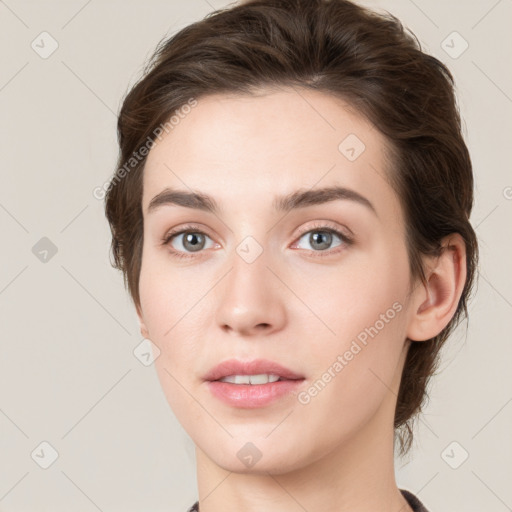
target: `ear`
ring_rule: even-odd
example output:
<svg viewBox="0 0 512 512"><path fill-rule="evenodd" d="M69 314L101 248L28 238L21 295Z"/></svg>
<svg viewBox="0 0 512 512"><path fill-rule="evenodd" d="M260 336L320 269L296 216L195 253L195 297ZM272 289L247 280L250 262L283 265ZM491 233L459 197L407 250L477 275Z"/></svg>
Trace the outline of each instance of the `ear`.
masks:
<svg viewBox="0 0 512 512"><path fill-rule="evenodd" d="M466 280L466 251L465 244L460 234L455 233L444 238L442 242L442 251L438 257L430 258L426 265L430 267L426 275L427 281L426 285L420 282L414 291L411 300L411 319L406 336L413 341L425 341L437 336L448 324L455 314Z"/></svg>
<svg viewBox="0 0 512 512"><path fill-rule="evenodd" d="M141 334L144 338L149 339L149 333L144 321L141 305L136 305L136 311L139 323L140 329Z"/></svg>

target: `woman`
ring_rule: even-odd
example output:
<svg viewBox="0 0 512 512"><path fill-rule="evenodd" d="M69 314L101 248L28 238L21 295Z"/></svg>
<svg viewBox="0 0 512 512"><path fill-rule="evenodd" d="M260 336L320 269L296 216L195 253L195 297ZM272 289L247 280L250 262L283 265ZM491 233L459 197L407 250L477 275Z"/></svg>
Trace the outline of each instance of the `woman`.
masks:
<svg viewBox="0 0 512 512"><path fill-rule="evenodd" d="M424 402L426 385L437 364L439 350L465 312L477 263L477 241L469 220L473 199L473 178L470 157L462 137L452 78L443 64L421 51L419 44L392 15L381 16L346 0L253 0L214 13L184 29L158 47L144 75L125 98L119 117L120 162L106 195L106 213L113 234L112 251L136 307L142 335L153 343L159 379L171 408L195 444L199 499L190 510L203 512L246 511L426 511L414 493L397 487L394 472L394 448L404 455L412 443L412 423Z"/></svg>

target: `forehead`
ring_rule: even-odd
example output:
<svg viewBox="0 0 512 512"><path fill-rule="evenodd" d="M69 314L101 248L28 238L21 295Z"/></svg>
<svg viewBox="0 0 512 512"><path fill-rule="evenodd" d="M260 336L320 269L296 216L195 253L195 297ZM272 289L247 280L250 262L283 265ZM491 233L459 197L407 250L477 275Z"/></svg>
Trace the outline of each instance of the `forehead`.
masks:
<svg viewBox="0 0 512 512"><path fill-rule="evenodd" d="M146 213L150 199L167 187L200 191L219 199L219 203L235 203L242 200L245 205L266 200L270 209L274 196L284 195L297 189L337 185L346 187L374 198L374 204L385 200L397 216L398 201L385 176L387 163L385 138L365 119L340 98L316 91L294 88L261 91L258 95L213 95L200 98L195 106L155 143L147 158L144 174L143 209Z"/></svg>

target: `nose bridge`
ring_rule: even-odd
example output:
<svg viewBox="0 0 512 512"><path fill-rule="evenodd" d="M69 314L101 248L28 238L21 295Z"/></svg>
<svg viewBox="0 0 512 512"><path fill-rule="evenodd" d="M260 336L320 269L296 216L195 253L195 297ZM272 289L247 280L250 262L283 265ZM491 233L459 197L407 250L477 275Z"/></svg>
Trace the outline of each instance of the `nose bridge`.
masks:
<svg viewBox="0 0 512 512"><path fill-rule="evenodd" d="M229 261L230 270L219 290L217 314L218 318L218 325L225 330L237 331L244 334L259 331L263 328L270 331L282 328L285 321L284 298L276 282L276 278L266 266L273 267L270 258L270 250L251 236L247 236L235 247Z"/></svg>

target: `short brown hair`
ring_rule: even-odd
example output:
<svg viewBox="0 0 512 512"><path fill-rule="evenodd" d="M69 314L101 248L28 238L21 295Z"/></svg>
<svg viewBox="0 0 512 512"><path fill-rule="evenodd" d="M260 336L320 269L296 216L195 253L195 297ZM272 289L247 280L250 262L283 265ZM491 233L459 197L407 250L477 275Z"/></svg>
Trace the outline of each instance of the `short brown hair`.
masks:
<svg viewBox="0 0 512 512"><path fill-rule="evenodd" d="M455 315L445 329L432 340L410 344L402 376L394 421L401 454L405 454L413 442L412 422L425 403L429 378L438 367L439 351L463 314L467 315L467 303L474 280L478 256L477 238L469 220L473 202L473 175L469 152L464 142L451 72L439 60L423 52L417 39L392 15L375 13L346 0L250 0L238 5L211 13L204 19L186 27L170 38L160 42L143 74L124 100L118 119L118 137L120 148L118 170L148 141L154 141L159 127L192 98L219 93L251 94L259 88L275 85L306 87L342 98L370 121L385 137L391 149L392 165L387 173L403 207L411 275L426 282L421 255L439 255L442 237L459 232L466 245L467 278ZM113 267L120 269L136 307L141 308L138 285L141 266L143 237L142 180L145 158L138 157L129 173L114 176L106 195L106 215L112 231Z"/></svg>

